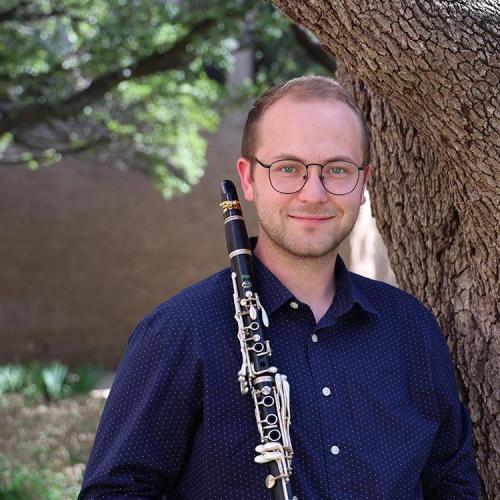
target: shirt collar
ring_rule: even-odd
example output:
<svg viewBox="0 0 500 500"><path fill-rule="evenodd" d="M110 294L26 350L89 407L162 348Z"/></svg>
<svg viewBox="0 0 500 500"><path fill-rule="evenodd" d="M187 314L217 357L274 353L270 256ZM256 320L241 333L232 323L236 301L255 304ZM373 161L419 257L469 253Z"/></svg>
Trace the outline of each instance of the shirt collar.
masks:
<svg viewBox="0 0 500 500"><path fill-rule="evenodd" d="M378 311L370 301L366 295L354 281L353 276L347 269L340 255L338 254L335 267L336 290L334 300L330 309L334 316L338 317L350 311L355 303L368 312L379 315ZM266 266L254 254L253 259L256 278L256 288L258 292L262 303L268 314L272 314L276 309L293 299L297 300L292 294ZM257 242L256 237L249 238L253 251Z"/></svg>
<svg viewBox="0 0 500 500"><path fill-rule="evenodd" d="M295 298L292 294L266 266L254 255L253 259L256 278L256 288L259 294L261 302L269 315L271 314L281 306Z"/></svg>
<svg viewBox="0 0 500 500"><path fill-rule="evenodd" d="M362 309L372 314L379 315L379 312L367 296L363 289L356 283L354 274L348 271L340 255L338 255L335 266L336 290L333 304L334 310L337 317L347 312L352 308L354 304L358 304Z"/></svg>

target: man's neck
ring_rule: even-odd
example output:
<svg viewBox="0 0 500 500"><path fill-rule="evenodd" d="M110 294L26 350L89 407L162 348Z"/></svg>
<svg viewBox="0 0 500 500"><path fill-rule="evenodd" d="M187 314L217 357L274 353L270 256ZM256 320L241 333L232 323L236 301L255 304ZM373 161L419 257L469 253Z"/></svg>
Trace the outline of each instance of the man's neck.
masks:
<svg viewBox="0 0 500 500"><path fill-rule="evenodd" d="M309 305L318 323L332 303L335 293L334 270L338 249L322 258L305 258L292 255L263 238L258 240L254 253L259 259L284 285L298 300Z"/></svg>

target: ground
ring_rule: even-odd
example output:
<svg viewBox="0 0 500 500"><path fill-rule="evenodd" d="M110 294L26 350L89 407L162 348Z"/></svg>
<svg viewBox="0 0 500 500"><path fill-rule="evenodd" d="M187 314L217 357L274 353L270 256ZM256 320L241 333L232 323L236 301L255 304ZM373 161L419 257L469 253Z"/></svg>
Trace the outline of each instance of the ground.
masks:
<svg viewBox="0 0 500 500"><path fill-rule="evenodd" d="M102 397L80 396L53 402L43 403L31 401L17 394L0 396L0 499L15 498L45 500L64 498L75 498L80 486L85 465L88 458L101 412L105 401Z"/></svg>

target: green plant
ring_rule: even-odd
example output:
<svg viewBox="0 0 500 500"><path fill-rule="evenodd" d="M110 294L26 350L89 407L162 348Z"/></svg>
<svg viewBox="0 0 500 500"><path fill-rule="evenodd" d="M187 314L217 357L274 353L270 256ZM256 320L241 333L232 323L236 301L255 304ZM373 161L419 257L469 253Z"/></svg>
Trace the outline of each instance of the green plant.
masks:
<svg viewBox="0 0 500 500"><path fill-rule="evenodd" d="M12 393L19 393L29 399L36 400L46 399L51 400L56 400L78 394L87 394L93 389L104 374L104 370L100 367L93 365L82 365L71 369L57 360L47 365L43 365L39 363L19 364L9 364L0 366L0 395Z"/></svg>
<svg viewBox="0 0 500 500"><path fill-rule="evenodd" d="M45 470L37 471L29 470L25 465L11 465L4 460L0 465L0 500L32 500L61 500L67 498L68 492L64 490L64 486L61 481L60 475Z"/></svg>
<svg viewBox="0 0 500 500"><path fill-rule="evenodd" d="M5 394L19 391L23 384L23 372L22 368L18 365L13 365L9 364L9 365L0 366L0 394Z"/></svg>
<svg viewBox="0 0 500 500"><path fill-rule="evenodd" d="M44 386L47 396L52 399L59 399L70 392L70 386L65 382L68 374L68 367L58 362L53 362L49 366L42 368L41 373L44 384Z"/></svg>
<svg viewBox="0 0 500 500"><path fill-rule="evenodd" d="M104 375L104 369L95 365L82 365L75 368L68 376L69 381L73 394L86 394L93 390Z"/></svg>

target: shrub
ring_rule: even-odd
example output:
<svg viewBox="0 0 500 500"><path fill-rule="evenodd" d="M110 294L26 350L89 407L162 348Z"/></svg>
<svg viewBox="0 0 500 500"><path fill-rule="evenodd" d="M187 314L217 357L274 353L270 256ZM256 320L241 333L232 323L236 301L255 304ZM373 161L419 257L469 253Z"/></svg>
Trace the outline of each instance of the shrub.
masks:
<svg viewBox="0 0 500 500"><path fill-rule="evenodd" d="M45 470L35 471L30 470L24 465L11 466L3 460L0 464L0 500L60 500L76 497L77 491L72 488L68 488L64 477L60 474Z"/></svg>
<svg viewBox="0 0 500 500"><path fill-rule="evenodd" d="M94 388L105 372L102 368L92 365L84 365L71 369L56 360L55 362L45 365L38 363L0 365L0 395L14 393L19 393L29 398L37 400L43 399L50 400L57 400L77 394L87 394Z"/></svg>

